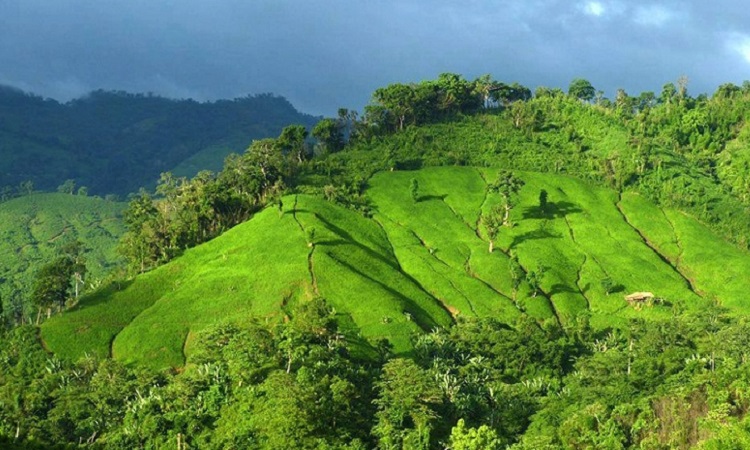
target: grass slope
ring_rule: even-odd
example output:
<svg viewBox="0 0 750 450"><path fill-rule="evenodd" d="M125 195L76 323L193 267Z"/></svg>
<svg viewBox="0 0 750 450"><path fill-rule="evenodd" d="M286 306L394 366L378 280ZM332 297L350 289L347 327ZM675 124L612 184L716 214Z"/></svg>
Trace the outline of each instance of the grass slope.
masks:
<svg viewBox="0 0 750 450"><path fill-rule="evenodd" d="M712 239L712 234L708 228L684 213L669 208L661 212L638 196L631 193L627 204L623 201L623 206L627 206L628 214L650 241L678 267L695 290L711 300L745 313L750 312L750 305L747 301L746 277L750 270L750 255L730 244L720 240Z"/></svg>
<svg viewBox="0 0 750 450"><path fill-rule="evenodd" d="M348 337L364 351L366 341L388 336L399 353L409 350L409 337L414 332L450 323L450 317L435 300L425 293L406 275L400 272L385 235L376 224L355 213L310 197L285 197L283 213L269 207L246 223L234 228L215 240L190 250L173 262L135 279L133 283L114 293L101 293L75 309L44 323L42 335L49 348L72 360L95 348L99 355L109 354L126 362L139 362L157 368L182 366L192 333L221 321L242 321L254 317L279 317L295 302L304 301L318 295L326 298L336 308ZM305 227L315 227L316 235L313 246L307 246Z"/></svg>
<svg viewBox="0 0 750 450"><path fill-rule="evenodd" d="M79 307L45 323L41 332L49 348L68 359L92 352L159 368L181 366L190 350L190 337L197 331L221 321L244 321L252 317L276 320L291 312L293 304L321 295L334 307L346 336L364 355L373 341L386 337L394 343L397 352L409 353L411 334L448 324L458 316L492 316L512 325L522 314L570 326L581 313L590 314L595 327L617 326L630 316L666 321L672 315L671 305L695 309L715 300L744 312L742 276L750 267L750 257L714 236L689 216L654 206L637 195L596 188L572 177L518 171L525 183L511 216L514 226L502 229L491 254L481 219L501 198L485 189L498 173L492 168L439 167L413 171L380 172L371 180L368 192L376 212L371 219L318 198L302 195L284 197L282 211L272 207L214 240L189 251L171 263L142 276L118 291L113 287L88 298ZM541 292L536 296L526 281L514 293L509 261L516 254L525 274L542 268ZM636 291L651 291L665 304L637 309L627 304L623 295ZM419 180L419 201L410 198L409 186L412 178ZM607 295L601 280L609 277L618 287ZM548 207L539 208L539 191L548 191Z"/></svg>
<svg viewBox="0 0 750 450"><path fill-rule="evenodd" d="M520 310L541 319L554 317L565 325L587 308L601 326L615 324L619 317L645 314L627 306L622 294L637 291L653 291L659 298L693 305L700 303L700 296L692 292L683 275L657 250L652 249L622 211L617 193L606 189L596 188L574 178L529 172L517 173L526 182L511 216L515 226L503 229L497 239L497 250L490 255L485 231L480 224L480 210L484 215L501 200L497 194L485 195L486 187L497 175L496 170L467 168L431 168L413 172L380 173L372 179L370 193L378 209L376 219L381 221L396 246L402 265L436 297L441 299L452 309L464 314L493 315L510 322ZM508 259L510 254L516 254L525 272L544 270L540 295L533 296L529 285L522 285L514 297ZM415 203L408 197L411 178L417 179L420 187L420 200ZM608 296L602 285L603 278L610 278L619 288ZM548 208L543 212L539 207L539 193L544 189L549 193ZM647 315L667 317L670 313L668 308L652 308ZM477 289L473 280L490 289ZM515 296L516 311L511 307ZM707 239L717 240L708 233Z"/></svg>
<svg viewBox="0 0 750 450"><path fill-rule="evenodd" d="M83 243L89 272L88 283L95 283L117 266L119 258L116 252L117 241L125 230L120 216L126 204L107 201L98 198L55 193L27 195L0 204L0 297L7 302L15 292L25 295L30 290L37 267L55 257L55 251L62 242L77 239Z"/></svg>

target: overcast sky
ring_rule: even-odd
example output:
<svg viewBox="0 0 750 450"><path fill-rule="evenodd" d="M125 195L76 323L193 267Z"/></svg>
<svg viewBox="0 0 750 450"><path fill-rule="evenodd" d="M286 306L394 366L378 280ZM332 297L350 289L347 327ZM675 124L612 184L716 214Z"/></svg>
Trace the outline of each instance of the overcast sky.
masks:
<svg viewBox="0 0 750 450"><path fill-rule="evenodd" d="M206 100L269 92L285 96L301 111L332 116L339 106L361 110L375 88L392 83L431 79L443 72L457 72L470 79L488 73L505 82L517 81L533 89L540 85L566 88L573 77L584 77L611 98L618 87L633 95L650 89L658 94L664 84L686 74L690 94L712 93L720 83L750 80L750 6L743 1L545 0L386 0L368 1L346 0L0 0L0 82L64 102L97 88L156 93L170 97Z"/></svg>

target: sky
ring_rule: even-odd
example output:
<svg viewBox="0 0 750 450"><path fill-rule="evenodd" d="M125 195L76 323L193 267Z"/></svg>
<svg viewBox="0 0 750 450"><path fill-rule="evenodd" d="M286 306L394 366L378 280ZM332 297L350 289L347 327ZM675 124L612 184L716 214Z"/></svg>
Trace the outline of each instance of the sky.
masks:
<svg viewBox="0 0 750 450"><path fill-rule="evenodd" d="M743 1L543 0L0 0L0 83L64 102L96 89L149 92L173 98L191 98L204 101L270 92L287 98L301 111L317 115L334 115L340 106L361 111L375 89L393 83L433 79L443 72L460 73L470 80L487 73L499 81L520 83L534 89L539 86L566 88L573 78L585 78L611 99L619 87L634 96L645 90L659 93L663 85L687 75L689 94L713 93L722 82L740 84L750 77L750 9Z"/></svg>

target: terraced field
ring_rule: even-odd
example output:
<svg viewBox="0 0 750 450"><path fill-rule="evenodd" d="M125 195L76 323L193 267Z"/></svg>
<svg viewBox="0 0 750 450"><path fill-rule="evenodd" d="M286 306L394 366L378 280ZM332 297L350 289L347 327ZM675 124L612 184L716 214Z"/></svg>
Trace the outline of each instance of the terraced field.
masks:
<svg viewBox="0 0 750 450"><path fill-rule="evenodd" d="M222 321L283 320L294 304L318 296L326 298L336 311L345 334L363 356L371 353L371 344L382 338L390 339L397 353L409 353L412 334L447 324L460 317L493 316L511 325L524 313L543 321L557 321L567 328L584 312L596 327L617 326L630 316L662 321L671 318L674 307L694 309L716 301L738 312L747 312L742 273L750 272L750 256L711 234L703 225L680 212L660 209L636 195L597 188L570 177L527 172L516 173L525 183L511 217L514 226L501 229L492 253L481 219L501 199L485 189L497 176L496 169L449 167L379 173L371 180L368 192L376 209L372 219L311 196L285 196L282 209L269 208L216 239L186 252L182 257L131 282L90 296L77 308L45 323L41 331L48 347L61 356L74 359L87 352L160 368L182 366L191 349L191 338L202 329ZM653 292L656 304L636 308L625 301L624 295L639 291ZM510 261L516 255L524 278L515 290ZM524 276L533 271L542 274L539 291L536 295ZM409 188L412 178L419 182L418 202L412 200ZM549 194L546 209L539 206L540 191Z"/></svg>

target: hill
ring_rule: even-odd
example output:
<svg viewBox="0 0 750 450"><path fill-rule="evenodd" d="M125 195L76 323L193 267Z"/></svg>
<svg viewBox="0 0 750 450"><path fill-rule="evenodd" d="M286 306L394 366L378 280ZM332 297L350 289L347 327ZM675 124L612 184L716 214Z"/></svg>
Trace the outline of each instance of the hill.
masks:
<svg viewBox="0 0 750 450"><path fill-rule="evenodd" d="M30 315L30 305L25 304L22 298L28 295L37 269L42 264L54 258L61 244L78 239L83 245L88 271L87 284L96 286L122 263L115 249L124 229L121 215L126 205L93 197L57 193L28 195L0 203L0 294L3 310L17 319L25 313Z"/></svg>
<svg viewBox="0 0 750 450"><path fill-rule="evenodd" d="M278 135L284 126L295 123L311 126L317 121L314 117L300 113L285 99L267 94L234 99L201 103L191 100L174 100L151 95L98 91L64 104L25 93L12 88L0 86L0 177L2 185L12 189L20 183L29 180L39 189L53 191L66 180L71 179L79 186L86 186L90 193L127 195L143 186L152 186L160 173L175 170L179 175L192 176L200 170L218 170L228 153L244 151L252 140Z"/></svg>
<svg viewBox="0 0 750 450"><path fill-rule="evenodd" d="M214 323L247 321L248 317L283 318L289 305L321 295L332 303L347 338L363 353L380 338L390 339L398 353L410 352L410 334L447 324L459 317L494 317L512 325L522 314L570 327L585 313L598 329L624 323L625 318L670 319L675 309L698 310L716 301L738 312L747 312L741 276L750 268L750 256L721 240L692 217L671 209L657 207L631 191L620 195L567 176L518 172L525 183L511 217L516 226L502 230L492 254L479 216L499 201L495 194L487 194L487 184L496 174L497 170L454 167L380 173L373 178L368 193L373 200L374 217L370 219L320 199L302 195L284 197L282 212L271 206L246 223L123 286L103 290L81 302L80 306L43 324L42 335L49 348L60 356L75 359L87 352L156 367L180 367L190 353L192 335ZM543 272L538 295L526 280L514 295L509 255L516 254L524 275L539 270ZM661 301L652 306L632 307L623 296L635 291L651 291ZM409 181L413 178L419 181L420 197L416 203L409 199ZM538 197L542 188L549 193L548 210L539 210ZM608 295L602 282L605 278L614 282ZM313 247L306 245L314 227Z"/></svg>
<svg viewBox="0 0 750 450"><path fill-rule="evenodd" d="M289 127L276 139L257 140L243 155L230 158L221 174L202 174L190 180L162 177L154 197L144 192L131 202L123 245L131 272L142 272L131 281L114 281L40 327L20 327L0 333L0 437L118 448L172 447L223 448L748 448L750 331L744 280L750 268L747 163L750 86L723 85L712 98L691 96L669 83L658 98L651 92L633 98L619 90L615 101L574 93L558 89L539 88L532 99L529 89L481 78L471 82L447 73L436 80L378 88L363 115L341 114L316 126L314 153L303 127Z"/></svg>

